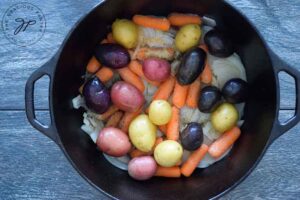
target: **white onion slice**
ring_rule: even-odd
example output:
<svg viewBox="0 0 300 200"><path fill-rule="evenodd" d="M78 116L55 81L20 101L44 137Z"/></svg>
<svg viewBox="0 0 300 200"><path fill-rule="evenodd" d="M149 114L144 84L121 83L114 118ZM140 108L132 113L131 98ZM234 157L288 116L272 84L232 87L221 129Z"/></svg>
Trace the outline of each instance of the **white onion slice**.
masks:
<svg viewBox="0 0 300 200"><path fill-rule="evenodd" d="M215 27L217 25L216 21L212 18L205 16L202 17L203 24L204 24L211 27Z"/></svg>
<svg viewBox="0 0 300 200"><path fill-rule="evenodd" d="M109 162L114 166L122 170L126 171L128 170L128 166L129 158L128 156L118 157L113 157L108 155L104 153L103 152L103 156L107 159L106 160Z"/></svg>
<svg viewBox="0 0 300 200"><path fill-rule="evenodd" d="M86 108L85 101L84 97L80 95L76 96L76 97L72 99L72 105L74 109L79 109L81 107Z"/></svg>

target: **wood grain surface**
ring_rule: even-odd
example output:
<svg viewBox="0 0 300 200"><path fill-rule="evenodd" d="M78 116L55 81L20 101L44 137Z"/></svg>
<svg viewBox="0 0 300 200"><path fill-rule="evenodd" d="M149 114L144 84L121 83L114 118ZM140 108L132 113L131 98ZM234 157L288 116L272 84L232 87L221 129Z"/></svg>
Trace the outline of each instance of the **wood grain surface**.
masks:
<svg viewBox="0 0 300 200"><path fill-rule="evenodd" d="M30 74L53 56L69 31L76 21L97 4L100 0L67 0L63 1L55 0L44 1L31 0L27 1L38 6L44 13L47 23L46 31L43 37L37 44L26 47L19 47L12 44L0 32L0 90L1 94L0 103L0 199L9 200L18 199L62 199L109 199L82 179L69 163L55 143L31 127L27 121L24 110L24 89L26 81ZM221 199L300 199L300 125L296 126L273 143L260 163L247 179ZM300 2L296 0L290 0L286 2L279 0L227 0L249 18L253 22L274 52L289 64L300 70ZM294 80L286 75L282 75L280 84L281 102L281 118L287 118L293 114L295 94ZM38 117L45 123L49 120L48 113L47 98L48 83L46 78L37 82L36 92L37 100L36 105ZM2 16L8 7L21 1L15 0L0 0L0 15Z"/></svg>

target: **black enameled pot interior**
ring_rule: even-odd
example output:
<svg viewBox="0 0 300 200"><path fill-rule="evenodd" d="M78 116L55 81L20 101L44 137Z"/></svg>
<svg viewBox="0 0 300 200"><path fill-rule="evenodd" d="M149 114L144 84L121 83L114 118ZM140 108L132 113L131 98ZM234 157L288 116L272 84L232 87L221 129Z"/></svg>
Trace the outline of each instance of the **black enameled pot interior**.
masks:
<svg viewBox="0 0 300 200"><path fill-rule="evenodd" d="M98 188L111 196L122 199L204 199L218 195L235 185L255 164L262 154L269 139L276 111L276 93L277 87L272 66L266 49L256 32L240 14L224 2L208 0L150 0L111 0L103 3L96 8L83 19L74 30L65 44L60 55L54 76L52 92L53 103L52 108L56 126L61 143L66 153L78 171ZM78 95L78 89L82 82L81 76L85 73L85 67L93 52L95 45L105 37L113 21L117 18L130 18L135 14L160 15L165 16L174 11L179 12L194 13L202 15L206 14L216 19L219 28L230 36L235 45L235 48L246 68L247 78L251 88L244 115L245 123L242 128L242 134L228 157L208 168L203 170L198 169L190 178L169 179L165 178L155 178L142 182L136 181L130 178L127 173L116 168L107 162L96 148L96 146L81 129L83 110L76 110L72 109L71 99Z"/></svg>

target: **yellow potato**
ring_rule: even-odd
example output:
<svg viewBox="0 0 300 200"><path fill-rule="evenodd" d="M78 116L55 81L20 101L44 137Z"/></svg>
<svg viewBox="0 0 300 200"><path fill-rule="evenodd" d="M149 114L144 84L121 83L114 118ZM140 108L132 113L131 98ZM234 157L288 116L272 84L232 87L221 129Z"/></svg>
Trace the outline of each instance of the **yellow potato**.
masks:
<svg viewBox="0 0 300 200"><path fill-rule="evenodd" d="M223 133L228 130L235 126L238 120L238 112L234 105L233 105L229 103L222 103L211 115L211 121L212 125L217 132Z"/></svg>
<svg viewBox="0 0 300 200"><path fill-rule="evenodd" d="M197 45L198 45L201 35L201 30L199 25L195 24L187 24L189 25L182 26L178 32L177 33L175 39L175 45L178 50L182 52L184 52L193 47Z"/></svg>
<svg viewBox="0 0 300 200"><path fill-rule="evenodd" d="M153 124L152 123L147 115L143 114L142 114L138 116L130 123L129 128L129 136L132 143L136 148L144 152L148 152L151 151L154 145L156 139L156 135L157 127Z"/></svg>
<svg viewBox="0 0 300 200"><path fill-rule="evenodd" d="M138 37L138 29L136 25L131 21L126 19L117 19L112 25L112 31L113 37L116 42L129 49L132 48L133 48L137 45Z"/></svg>
<svg viewBox="0 0 300 200"><path fill-rule="evenodd" d="M177 142L173 140L166 140L157 145L154 151L154 157L157 163L162 166L166 167L170 167L174 166L181 160L183 152L182 146Z"/></svg>
<svg viewBox="0 0 300 200"><path fill-rule="evenodd" d="M162 125L166 124L170 121L172 114L172 109L170 105L167 101L163 100L155 100L150 104L149 111L149 117L152 122L157 125Z"/></svg>

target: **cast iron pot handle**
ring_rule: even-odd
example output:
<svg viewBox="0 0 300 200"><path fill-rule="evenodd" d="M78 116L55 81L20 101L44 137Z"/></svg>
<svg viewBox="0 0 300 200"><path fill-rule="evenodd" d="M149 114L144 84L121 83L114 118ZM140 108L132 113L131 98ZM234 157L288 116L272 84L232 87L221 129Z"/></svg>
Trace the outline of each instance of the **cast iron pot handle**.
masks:
<svg viewBox="0 0 300 200"><path fill-rule="evenodd" d="M37 120L35 115L34 98L34 88L35 82L43 76L46 75L49 77L50 81L49 85L51 85L52 81L52 72L54 66L55 66L54 62L55 63L54 59L52 59L49 61L41 67L31 74L31 75L27 81L25 89L25 107L26 113L28 120L33 127L47 136L55 142L57 141L54 126L51 118L50 124L48 127ZM51 112L50 114L50 119L51 117Z"/></svg>
<svg viewBox="0 0 300 200"><path fill-rule="evenodd" d="M278 79L278 73L283 71L287 73L294 78L295 82L296 103L295 108L295 112L294 116L290 118L290 119L283 123L279 122L279 119L276 119L276 130L274 133L273 140L274 140L293 127L300 121L300 71L290 66L285 62L281 60L278 56L273 53L273 59L275 62L274 69L275 67L276 76Z"/></svg>

